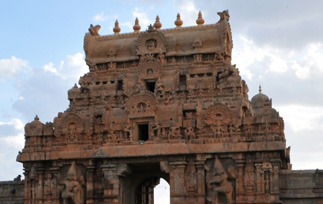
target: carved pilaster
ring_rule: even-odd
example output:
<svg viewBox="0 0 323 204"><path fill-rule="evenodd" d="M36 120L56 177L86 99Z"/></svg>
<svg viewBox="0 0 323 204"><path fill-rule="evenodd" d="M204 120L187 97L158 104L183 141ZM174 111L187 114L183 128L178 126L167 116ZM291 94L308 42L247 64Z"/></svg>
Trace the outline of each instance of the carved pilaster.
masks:
<svg viewBox="0 0 323 204"><path fill-rule="evenodd" d="M187 162L183 161L179 161L177 162L170 162L169 165L171 166L170 175L170 189L171 203L174 204L181 203L185 202L185 188L186 190L185 181L185 169L187 165Z"/></svg>
<svg viewBox="0 0 323 204"><path fill-rule="evenodd" d="M94 203L93 197L94 195L94 190L93 175L95 167L93 166L87 166L86 169L86 179L87 177L86 184L86 202L87 204L91 204Z"/></svg>
<svg viewBox="0 0 323 204"><path fill-rule="evenodd" d="M104 177L103 186L104 190L103 195L104 193L104 202L107 203L111 201L111 198L119 196L117 191L119 186L119 183L116 172L116 164L107 164L101 166Z"/></svg>
<svg viewBox="0 0 323 204"><path fill-rule="evenodd" d="M196 162L195 167L196 165L197 175L197 186L198 202L196 203L205 203L205 173L204 168L205 162L203 161L198 161L200 162Z"/></svg>
<svg viewBox="0 0 323 204"><path fill-rule="evenodd" d="M279 175L281 160L279 159L274 159L270 162L272 162L273 170L273 176L271 180L271 187L272 189L271 194L275 194L274 195L275 200L279 200Z"/></svg>
<svg viewBox="0 0 323 204"><path fill-rule="evenodd" d="M237 169L238 169L237 172L236 189L237 194L241 194L244 193L244 178L243 174L244 170L245 162L244 160L238 160L236 161Z"/></svg>
<svg viewBox="0 0 323 204"><path fill-rule="evenodd" d="M50 186L51 187L52 199L52 203L54 204L58 204L59 202L59 193L58 188L59 190L57 183L58 183L59 167L52 167L54 168L50 168L50 171L52 175Z"/></svg>
<svg viewBox="0 0 323 204"><path fill-rule="evenodd" d="M37 188L37 202L38 204L42 204L43 203L44 191L44 180L43 182L44 174L44 169L42 168L37 168L38 181Z"/></svg>
<svg viewBox="0 0 323 204"><path fill-rule="evenodd" d="M257 181L256 186L257 192L262 194L263 192L264 194L263 182L264 184L263 180L262 171L261 173L261 168L262 164L261 163L257 163L255 164L256 168L256 183Z"/></svg>
<svg viewBox="0 0 323 204"><path fill-rule="evenodd" d="M25 200L24 203L26 204L30 204L31 194L30 187L31 189L31 182L29 177L29 173L30 169L29 168L25 168L24 171L25 180L24 187L24 196Z"/></svg>
<svg viewBox="0 0 323 204"><path fill-rule="evenodd" d="M130 173L131 173L131 170L127 164L116 164L108 163L110 164L105 164L101 166L103 174L104 174L103 183L104 193L103 191L104 197L104 203L109 203L118 204L122 203L121 197L119 176L125 176Z"/></svg>

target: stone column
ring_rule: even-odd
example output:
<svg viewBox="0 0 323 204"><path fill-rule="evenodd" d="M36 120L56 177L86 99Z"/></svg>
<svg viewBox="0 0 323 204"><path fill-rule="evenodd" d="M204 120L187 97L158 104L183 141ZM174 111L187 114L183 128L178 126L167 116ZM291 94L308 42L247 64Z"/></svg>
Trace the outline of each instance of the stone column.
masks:
<svg viewBox="0 0 323 204"><path fill-rule="evenodd" d="M239 160L236 160L237 170L236 187L236 202L239 203L243 203L245 198L244 197L244 192L245 194L244 187L244 172L245 160L241 159L237 159Z"/></svg>
<svg viewBox="0 0 323 204"><path fill-rule="evenodd" d="M109 163L101 166L103 174L104 174L104 182L103 186L104 190L104 203L122 204L122 193L120 190L120 183L119 176L123 176L123 177L131 173L131 170L129 166L125 163L119 164Z"/></svg>
<svg viewBox="0 0 323 204"><path fill-rule="evenodd" d="M118 177L116 171L116 164L106 164L101 166L103 174L104 174L103 187L104 193L103 191L104 203L112 203L119 204L118 199L119 193L118 195L119 182Z"/></svg>
<svg viewBox="0 0 323 204"><path fill-rule="evenodd" d="M261 163L257 163L255 164L256 168L256 183L257 187L256 188L258 193L259 193L263 194L264 192L264 188L263 183L264 185L263 178L261 175L261 168L262 164Z"/></svg>
<svg viewBox="0 0 323 204"><path fill-rule="evenodd" d="M185 180L185 169L187 164L188 163L184 161L181 161L177 162L170 162L169 165L171 166L170 175L170 184L171 184L170 188L171 192L170 193L171 199L171 203L174 204L180 204L185 202L185 195L186 191Z"/></svg>
<svg viewBox="0 0 323 204"><path fill-rule="evenodd" d="M206 193L205 188L205 172L204 168L205 162L203 161L198 161L200 162L196 162L195 167L196 165L197 173L197 186L198 202L196 203L200 204L204 204L205 202L205 197Z"/></svg>
<svg viewBox="0 0 323 204"><path fill-rule="evenodd" d="M29 168L25 168L24 171L25 178L24 189L24 204L31 204L31 189L30 191L31 185L31 181L29 177L30 168L29 170Z"/></svg>
<svg viewBox="0 0 323 204"><path fill-rule="evenodd" d="M237 160L236 162L238 170L237 173L236 186L236 190L237 194L245 193L244 192L244 174L243 176L244 171L245 161L243 160Z"/></svg>
<svg viewBox="0 0 323 204"><path fill-rule="evenodd" d="M92 166L87 166L86 169L86 204L93 204L94 202L94 190L93 175L95 167L91 165Z"/></svg>
<svg viewBox="0 0 323 204"><path fill-rule="evenodd" d="M50 168L50 170L52 174L51 185L50 183L51 187L52 199L52 204L59 204L59 195L57 183L59 182L58 179L58 177L59 167L54 167Z"/></svg>
<svg viewBox="0 0 323 204"><path fill-rule="evenodd" d="M41 204L43 203L44 191L44 180L43 182L44 174L44 168L37 168L38 181L37 190L37 196L36 194L37 200L37 204Z"/></svg>
<svg viewBox="0 0 323 204"><path fill-rule="evenodd" d="M271 179L271 193L274 197L274 198L278 203L279 199L279 175L281 160L279 159L274 159L272 160L271 160L273 168L273 177Z"/></svg>

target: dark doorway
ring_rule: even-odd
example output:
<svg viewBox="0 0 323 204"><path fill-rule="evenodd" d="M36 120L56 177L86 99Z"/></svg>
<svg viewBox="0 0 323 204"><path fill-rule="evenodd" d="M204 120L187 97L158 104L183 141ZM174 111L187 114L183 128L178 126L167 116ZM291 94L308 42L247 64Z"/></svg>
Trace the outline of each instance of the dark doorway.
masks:
<svg viewBox="0 0 323 204"><path fill-rule="evenodd" d="M154 177L140 184L136 189L136 204L154 204L154 189L159 183L159 179L158 177Z"/></svg>
<svg viewBox="0 0 323 204"><path fill-rule="evenodd" d="M143 142L148 140L149 139L149 135L148 124L138 124L138 139L139 143L140 141L144 141Z"/></svg>
<svg viewBox="0 0 323 204"><path fill-rule="evenodd" d="M147 81L146 84L146 89L154 93L156 83L154 82L156 81Z"/></svg>
<svg viewBox="0 0 323 204"><path fill-rule="evenodd" d="M142 162L134 164L130 164L132 171L127 177L121 177L122 197L122 204L169 204L170 200L169 188L169 174L162 171L161 170L159 162L147 163L140 163ZM159 186L160 182L164 183L162 191L156 189L157 186ZM165 185L169 189L165 191ZM158 193L159 195L155 194Z"/></svg>

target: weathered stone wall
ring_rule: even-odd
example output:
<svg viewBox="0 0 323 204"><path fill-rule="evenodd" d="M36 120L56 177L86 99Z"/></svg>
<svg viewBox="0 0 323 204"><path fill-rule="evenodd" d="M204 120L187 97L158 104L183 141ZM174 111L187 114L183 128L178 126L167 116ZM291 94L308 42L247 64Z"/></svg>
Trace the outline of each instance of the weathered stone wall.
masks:
<svg viewBox="0 0 323 204"><path fill-rule="evenodd" d="M24 181L4 181L0 182L0 204L23 204L24 202Z"/></svg>
<svg viewBox="0 0 323 204"><path fill-rule="evenodd" d="M280 183L279 181L280 188L280 197L284 204L319 204L323 203L323 170L293 170L295 171L287 170L282 170L280 174Z"/></svg>

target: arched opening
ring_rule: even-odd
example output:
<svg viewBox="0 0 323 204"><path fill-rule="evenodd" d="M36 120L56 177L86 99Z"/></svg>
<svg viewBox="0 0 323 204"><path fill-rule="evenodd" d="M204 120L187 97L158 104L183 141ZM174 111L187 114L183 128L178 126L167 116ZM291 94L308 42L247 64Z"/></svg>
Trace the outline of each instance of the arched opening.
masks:
<svg viewBox="0 0 323 204"><path fill-rule="evenodd" d="M167 181L161 178L160 181L160 182L156 187L155 185L154 192L154 204L170 204L170 186Z"/></svg>
<svg viewBox="0 0 323 204"><path fill-rule="evenodd" d="M130 164L132 171L129 175L125 177L121 177L122 183L121 181L122 195L122 204L169 204L170 196L169 197L169 174L161 171L159 162L153 162L151 163L138 163ZM168 191L165 191L165 186L168 190ZM167 196L166 202L163 202ZM156 186L160 186L157 189Z"/></svg>
<svg viewBox="0 0 323 204"><path fill-rule="evenodd" d="M137 186L136 191L136 204L154 204L154 188L159 184L159 180L161 180L157 177L153 177L153 178L148 179L143 182Z"/></svg>

